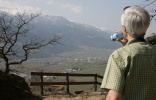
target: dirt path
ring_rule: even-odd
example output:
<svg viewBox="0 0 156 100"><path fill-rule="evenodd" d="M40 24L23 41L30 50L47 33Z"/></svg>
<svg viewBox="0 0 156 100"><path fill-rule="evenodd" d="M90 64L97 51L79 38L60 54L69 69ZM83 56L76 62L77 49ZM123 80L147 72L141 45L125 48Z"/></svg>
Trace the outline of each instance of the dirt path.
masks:
<svg viewBox="0 0 156 100"><path fill-rule="evenodd" d="M47 97L48 96L43 96L43 100L104 100L105 95L103 93L99 92L92 92L88 93L85 93L77 95L51 95Z"/></svg>

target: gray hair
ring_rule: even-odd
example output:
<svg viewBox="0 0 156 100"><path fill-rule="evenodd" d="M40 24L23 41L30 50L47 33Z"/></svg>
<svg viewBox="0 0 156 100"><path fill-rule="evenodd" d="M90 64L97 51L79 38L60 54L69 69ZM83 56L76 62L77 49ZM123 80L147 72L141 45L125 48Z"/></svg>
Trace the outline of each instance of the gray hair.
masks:
<svg viewBox="0 0 156 100"><path fill-rule="evenodd" d="M129 34L130 35L134 37L135 38L140 37L144 37L145 34L148 27L149 27L150 23L150 16L148 12L143 8L139 6L132 6L130 7L125 9L121 17L121 24L126 27L126 29Z"/></svg>

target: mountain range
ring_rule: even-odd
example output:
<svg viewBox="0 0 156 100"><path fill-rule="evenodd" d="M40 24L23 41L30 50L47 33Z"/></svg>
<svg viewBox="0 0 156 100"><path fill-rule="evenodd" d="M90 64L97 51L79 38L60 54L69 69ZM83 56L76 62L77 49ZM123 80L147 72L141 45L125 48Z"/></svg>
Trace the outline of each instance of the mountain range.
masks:
<svg viewBox="0 0 156 100"><path fill-rule="evenodd" d="M61 16L54 16L46 15L42 16L39 16L32 22L35 23L35 28L32 30L31 31L32 34L39 38L43 39L43 38L47 39L52 37L54 33L55 34L63 36L59 42L61 44L57 44L53 46L47 46L47 47L42 49L39 51L42 56L43 57L44 57L60 54L65 52L69 52L80 51L82 52L88 48L101 49L113 50L119 48L121 45L119 43L111 41L110 39L110 35L114 33L110 31L104 31L89 25L84 24L70 21L65 18ZM90 52L89 49L88 52ZM97 52L96 50L95 52Z"/></svg>

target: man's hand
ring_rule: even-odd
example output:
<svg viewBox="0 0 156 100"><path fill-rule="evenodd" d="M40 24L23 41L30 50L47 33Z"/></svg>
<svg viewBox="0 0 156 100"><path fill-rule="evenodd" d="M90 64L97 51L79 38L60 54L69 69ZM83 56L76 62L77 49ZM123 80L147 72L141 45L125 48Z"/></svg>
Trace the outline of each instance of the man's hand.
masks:
<svg viewBox="0 0 156 100"><path fill-rule="evenodd" d="M128 41L126 39L122 38L123 39L116 39L116 41L120 42L124 47L126 45ZM121 32L124 33L122 31L116 31L115 33Z"/></svg>
<svg viewBox="0 0 156 100"><path fill-rule="evenodd" d="M126 45L128 41L123 38L124 39L116 39L116 41L120 42L124 47Z"/></svg>
<svg viewBox="0 0 156 100"><path fill-rule="evenodd" d="M118 92L113 90L109 90L108 94L106 98L106 100L120 100L121 98L121 93Z"/></svg>

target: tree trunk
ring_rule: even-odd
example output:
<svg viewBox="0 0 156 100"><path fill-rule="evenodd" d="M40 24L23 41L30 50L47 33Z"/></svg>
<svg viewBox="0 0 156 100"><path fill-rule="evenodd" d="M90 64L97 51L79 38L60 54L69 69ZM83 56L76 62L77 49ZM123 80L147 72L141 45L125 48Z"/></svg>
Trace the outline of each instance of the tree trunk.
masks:
<svg viewBox="0 0 156 100"><path fill-rule="evenodd" d="M7 75L10 71L9 66L9 63L7 62L5 62L5 67L6 67L5 72Z"/></svg>

